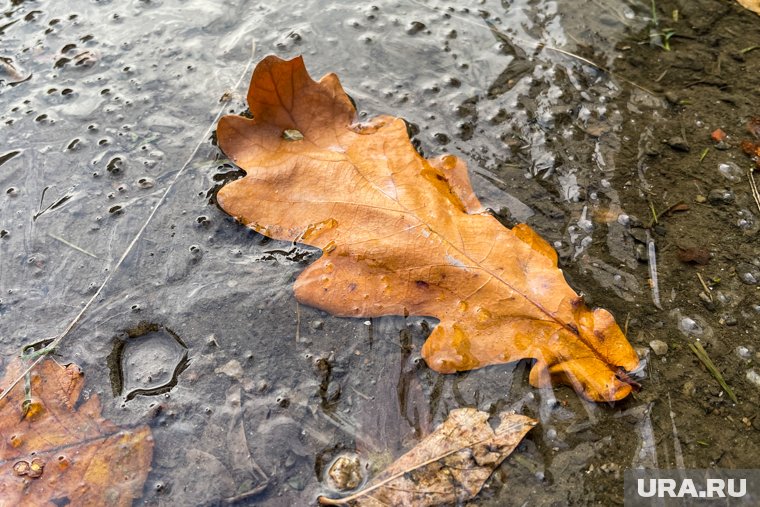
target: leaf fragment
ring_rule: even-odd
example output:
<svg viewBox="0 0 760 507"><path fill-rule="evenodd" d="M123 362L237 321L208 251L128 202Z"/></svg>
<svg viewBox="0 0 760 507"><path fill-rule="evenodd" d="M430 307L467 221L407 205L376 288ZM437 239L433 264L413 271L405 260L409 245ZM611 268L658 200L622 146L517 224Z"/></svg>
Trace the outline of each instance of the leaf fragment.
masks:
<svg viewBox="0 0 760 507"><path fill-rule="evenodd" d="M152 458L153 442L150 429L145 425L134 428L120 428L102 417L97 394L77 405L84 383L80 369L75 365L61 366L52 360L45 360L31 372L31 390L33 410L24 411L24 384L16 385L0 403L0 437L7 445L0 446L0 505L59 505L66 499L66 505L95 505L130 506L133 500L141 496ZM7 368L2 384L6 385L23 371L21 362L16 360Z"/></svg>
<svg viewBox="0 0 760 507"><path fill-rule="evenodd" d="M494 429L488 424L489 414L472 408L453 409L445 421L411 450L402 456L371 481L360 491L348 497L337 499L320 497L319 502L324 505L342 505L351 502L356 506L375 507L390 505L405 506L428 506L446 504L459 504L476 496L492 473L538 422L526 416L505 412L499 415L499 425Z"/></svg>

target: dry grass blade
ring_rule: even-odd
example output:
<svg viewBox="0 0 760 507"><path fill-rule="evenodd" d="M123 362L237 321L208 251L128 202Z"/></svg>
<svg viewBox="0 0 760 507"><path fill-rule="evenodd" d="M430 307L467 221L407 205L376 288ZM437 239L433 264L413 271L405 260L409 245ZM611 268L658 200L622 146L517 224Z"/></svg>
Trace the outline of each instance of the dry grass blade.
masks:
<svg viewBox="0 0 760 507"><path fill-rule="evenodd" d="M710 302L713 302L714 299L712 293L711 289L708 287L701 274L700 273L696 273L696 275L700 283L704 290L705 295L708 297Z"/></svg>
<svg viewBox="0 0 760 507"><path fill-rule="evenodd" d="M689 346L692 351L700 360L719 383L723 389L734 403L739 403L734 393L724 379L720 371L712 361L704 348L700 342L696 342L694 343L689 343Z"/></svg>
<svg viewBox="0 0 760 507"><path fill-rule="evenodd" d="M748 169L748 178L751 190L752 195L755 201L759 211L760 211L760 193L756 183L754 177L753 169Z"/></svg>
<svg viewBox="0 0 760 507"><path fill-rule="evenodd" d="M61 237L51 233L48 233L48 237L49 236L58 241L81 253L96 259L100 259L98 256L78 246L73 243L68 241Z"/></svg>
<svg viewBox="0 0 760 507"><path fill-rule="evenodd" d="M646 233L647 237L647 250L649 262L649 266L651 290L653 303L655 307L661 310L663 309L660 299L660 294L658 278L656 252L656 248L654 240L651 235L648 229Z"/></svg>

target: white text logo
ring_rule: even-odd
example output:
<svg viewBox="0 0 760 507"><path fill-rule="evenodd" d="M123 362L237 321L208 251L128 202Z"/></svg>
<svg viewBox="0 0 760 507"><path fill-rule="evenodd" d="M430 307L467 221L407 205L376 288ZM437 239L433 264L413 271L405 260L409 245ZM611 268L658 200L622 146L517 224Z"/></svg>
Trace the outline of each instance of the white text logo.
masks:
<svg viewBox="0 0 760 507"><path fill-rule="evenodd" d="M659 497L683 498L687 497L696 498L721 498L732 497L736 498L743 497L746 493L746 479L730 479L706 478L706 488L702 490L698 489L692 479L683 479L680 483L674 479L665 478L655 479L638 479L637 481L637 491L639 496L646 498Z"/></svg>

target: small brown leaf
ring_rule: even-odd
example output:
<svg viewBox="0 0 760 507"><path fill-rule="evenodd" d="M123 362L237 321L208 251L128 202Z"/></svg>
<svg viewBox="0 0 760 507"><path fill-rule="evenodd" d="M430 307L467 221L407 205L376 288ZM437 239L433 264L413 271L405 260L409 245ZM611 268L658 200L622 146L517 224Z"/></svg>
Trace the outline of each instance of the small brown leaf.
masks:
<svg viewBox="0 0 760 507"><path fill-rule="evenodd" d="M670 214L680 212L685 212L689 210L690 208L688 205L682 202L680 202L667 209L665 213Z"/></svg>
<svg viewBox="0 0 760 507"><path fill-rule="evenodd" d="M499 415L500 423L495 430L488 424L489 414L472 408L453 409L443 424L371 481L360 491L348 497L337 499L319 497L319 503L327 505L340 505L352 502L357 506L376 507L391 505L398 506L428 506L444 504L459 504L477 495L494 470L514 449L537 421L519 414L503 413Z"/></svg>
<svg viewBox="0 0 760 507"><path fill-rule="evenodd" d="M710 256L710 252L706 249L695 247L684 247L678 246L677 258L682 262L703 265L709 264Z"/></svg>
<svg viewBox="0 0 760 507"><path fill-rule="evenodd" d="M747 131L756 139L760 139L760 117L756 116L750 118L747 123ZM757 1L760 3L760 0Z"/></svg>
<svg viewBox="0 0 760 507"><path fill-rule="evenodd" d="M62 366L51 360L46 360L31 372L31 402L28 410L24 410L25 395L23 382L16 385L0 403L0 439L4 444L0 446L0 505L64 505L90 505L129 506L135 498L140 497L152 458L153 443L149 427L121 428L102 417L97 394L77 406L83 385L82 373L76 365ZM7 369L2 385L7 385L21 374L21 361L15 361Z"/></svg>
<svg viewBox="0 0 760 507"><path fill-rule="evenodd" d="M740 146L744 153L750 157L755 163L757 167L760 167L760 144L758 144L749 140L741 140Z"/></svg>

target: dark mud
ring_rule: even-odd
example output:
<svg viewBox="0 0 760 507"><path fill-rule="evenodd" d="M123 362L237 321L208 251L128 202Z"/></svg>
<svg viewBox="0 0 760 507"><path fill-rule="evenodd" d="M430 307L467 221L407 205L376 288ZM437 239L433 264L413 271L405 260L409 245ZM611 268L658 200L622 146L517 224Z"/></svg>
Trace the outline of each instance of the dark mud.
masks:
<svg viewBox="0 0 760 507"><path fill-rule="evenodd" d="M348 2L219 6L169 0L126 3L12 2L4 6L0 34L0 316L4 366L26 345L60 333L94 295L98 295L54 356L83 366L89 392L100 392L106 415L120 424L149 421L156 440L154 462L140 505L309 504L329 490L325 471L341 452L355 453L370 471L382 467L442 421L453 407L471 406L494 412L512 407L542 422L494 475L475 503L482 505L621 505L623 469L634 466L758 468L760 275L759 214L745 173L752 164L738 147L760 94L760 42L760 18L725 0L657 1L657 27L648 1L482 2L475 7L453 2ZM451 151L467 160L477 194L506 224L527 221L558 249L567 280L593 304L611 309L647 362L640 393L613 406L584 402L571 389L535 390L528 385L525 361L446 377L431 372L418 353L434 322L429 319L339 319L295 303L291 282L319 252L269 240L241 227L215 207L212 191L237 173L211 142L216 114L245 110L246 66L272 52L286 58L303 53L312 75L336 71L364 117L387 112L409 121L416 146L428 156ZM187 366L165 392L133 395L115 386L108 358L144 322L170 331L187 350ZM688 346L698 339L739 399L733 403ZM660 307L652 300L649 241L656 254ZM177 356L154 354L168 363L146 371L163 379L175 371ZM720 147L709 136L717 127L729 135ZM147 376L132 376L132 393ZM129 353L143 354L138 340Z"/></svg>

